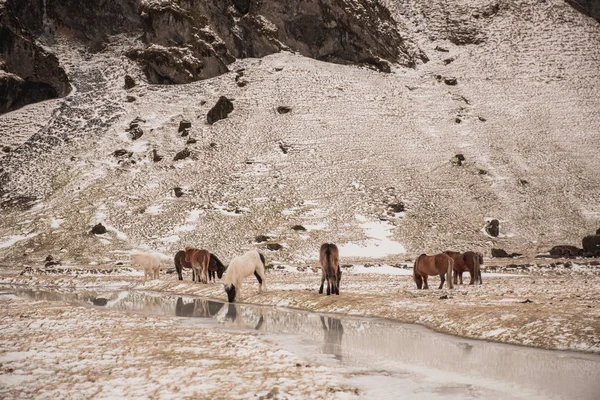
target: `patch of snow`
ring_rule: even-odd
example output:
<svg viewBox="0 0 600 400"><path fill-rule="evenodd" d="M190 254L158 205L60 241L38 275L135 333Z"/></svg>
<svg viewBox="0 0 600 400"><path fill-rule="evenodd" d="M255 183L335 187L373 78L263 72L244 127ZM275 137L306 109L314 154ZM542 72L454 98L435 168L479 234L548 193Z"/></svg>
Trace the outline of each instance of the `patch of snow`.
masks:
<svg viewBox="0 0 600 400"><path fill-rule="evenodd" d="M38 235L39 233L40 232L36 232L26 235L14 235L7 238L2 242L0 242L0 249L9 247L20 241L30 239Z"/></svg>
<svg viewBox="0 0 600 400"><path fill-rule="evenodd" d="M406 253L405 247L400 243L390 239L392 226L388 223L384 221L375 221L367 222L366 217L359 215L354 216L359 222L363 222L361 225L368 239L362 242L352 242L344 244L340 246L340 252L345 257L356 257L379 258L391 255L402 254Z"/></svg>
<svg viewBox="0 0 600 400"><path fill-rule="evenodd" d="M146 207L145 214L156 215L160 214L163 210L162 207L164 206L160 205L154 205L147 208Z"/></svg>

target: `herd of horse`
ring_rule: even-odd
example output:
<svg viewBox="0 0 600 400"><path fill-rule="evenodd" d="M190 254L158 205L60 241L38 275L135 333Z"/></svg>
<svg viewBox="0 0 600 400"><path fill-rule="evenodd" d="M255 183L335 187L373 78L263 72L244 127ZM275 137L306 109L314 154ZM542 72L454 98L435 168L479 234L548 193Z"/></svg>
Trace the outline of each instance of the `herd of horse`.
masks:
<svg viewBox="0 0 600 400"><path fill-rule="evenodd" d="M227 268L218 257L207 250L188 247L175 254L174 261L179 280L183 280L182 269L192 269L192 281L206 284L215 280L215 274L220 280L227 271L224 283L224 289L231 304L239 297L244 279L253 274L259 283L259 292L266 290L265 273L266 264L264 255L256 250L251 250L240 256L233 258ZM463 284L462 273L470 272L470 285L477 283L482 284L481 269L483 262L483 254L469 251L463 253L451 251L431 255L421 254L415 261L413 268L413 279L418 289L429 289L427 277L439 275L441 282L438 289L442 289L447 280L447 287L452 289L454 284ZM339 290L342 273L339 262L339 248L333 243L323 243L320 248L318 265L322 273L319 294L323 293L325 281L327 284L326 295L334 294L339 295ZM158 279L162 262L159 256L155 254L142 253L133 255L131 261L132 267L144 269L144 279Z"/></svg>

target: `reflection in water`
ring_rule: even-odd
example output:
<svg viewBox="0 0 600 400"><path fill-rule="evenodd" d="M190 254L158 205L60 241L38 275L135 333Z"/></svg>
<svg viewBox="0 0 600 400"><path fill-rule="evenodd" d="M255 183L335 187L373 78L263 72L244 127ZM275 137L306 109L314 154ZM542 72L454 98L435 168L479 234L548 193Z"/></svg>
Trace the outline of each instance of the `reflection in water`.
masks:
<svg viewBox="0 0 600 400"><path fill-rule="evenodd" d="M204 299L192 299L192 301L185 304L182 297L178 297L176 302L175 315L181 317L188 317L211 318L217 315L223 306L223 303Z"/></svg>
<svg viewBox="0 0 600 400"><path fill-rule="evenodd" d="M257 330L278 334L291 334L295 345L303 342L314 343L314 348L297 347L291 350L312 354L319 351L332 355L336 363L388 371L403 374L434 376L442 391L449 387L473 388L481 393L491 394L487 398L518 398L597 399L600 392L600 356L581 353L550 351L472 340L439 334L420 327L385 320L347 317L334 318L330 316L296 310L248 305L238 303L228 304L218 301L154 293L129 292L45 291L9 288L11 293L36 300L60 301L91 306L101 301L105 308L118 311L130 311L159 315L198 318L198 322L212 328L216 322L232 329ZM458 397L469 397L470 389L465 389Z"/></svg>
<svg viewBox="0 0 600 400"><path fill-rule="evenodd" d="M325 354L333 354L336 360L342 361L342 339L344 331L341 320L340 319L327 317L327 325L325 322L325 318L320 315L320 320L323 328L324 336L322 349Z"/></svg>

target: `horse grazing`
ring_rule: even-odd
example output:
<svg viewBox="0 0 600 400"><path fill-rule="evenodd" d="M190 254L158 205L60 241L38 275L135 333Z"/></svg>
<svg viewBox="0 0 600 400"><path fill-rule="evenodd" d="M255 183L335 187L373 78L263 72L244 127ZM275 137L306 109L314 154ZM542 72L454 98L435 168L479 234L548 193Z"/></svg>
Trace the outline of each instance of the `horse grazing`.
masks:
<svg viewBox="0 0 600 400"><path fill-rule="evenodd" d="M191 263L186 261L185 256L185 251L182 250L177 252L174 258L174 261L179 280L183 280L182 273L183 269L192 269L192 280L196 282L196 275ZM220 280L223 274L226 269L225 265L220 261L216 255L210 253L210 257L208 269L209 282L211 279L215 282L215 272Z"/></svg>
<svg viewBox="0 0 600 400"><path fill-rule="evenodd" d="M320 253L320 257L319 261L321 265L322 273L321 286L320 284L319 294L323 294L323 288L325 280L327 280L327 295L334 294L339 295L339 286L341 278L341 271L339 265L339 252L338 248L335 244L327 243L321 244Z"/></svg>
<svg viewBox="0 0 600 400"><path fill-rule="evenodd" d="M468 271L471 277L469 285L474 285L479 279L479 284L482 284L481 271L480 265L483 263L483 254L469 251L464 253L449 251L443 252L453 259L454 263L453 272L454 270L453 280L454 284L458 284L458 280L460 280L460 284L463 284L462 273Z"/></svg>
<svg viewBox="0 0 600 400"><path fill-rule="evenodd" d="M208 270L209 276L209 280L210 282L211 278L214 283L216 281L215 276L215 272L219 279L221 279L226 268L224 264L218 259L218 257L211 253L210 258Z"/></svg>
<svg viewBox="0 0 600 400"><path fill-rule="evenodd" d="M416 260L413 269L413 277L418 289L429 289L427 281L428 276L433 275L440 275L441 281L440 285L438 289L442 289L444 283L447 278L448 282L448 288L452 289L453 287L452 281L453 259L445 254L442 253L431 256L424 254L420 255Z"/></svg>
<svg viewBox="0 0 600 400"><path fill-rule="evenodd" d="M159 279L159 275L162 264L159 256L155 254L143 253L132 255L131 264L132 267L141 267L144 271L144 279L147 280L148 278L153 279Z"/></svg>
<svg viewBox="0 0 600 400"><path fill-rule="evenodd" d="M193 273L193 281L195 282L208 283L208 271L210 259L210 253L206 250L198 250L200 249L185 247L185 255L184 262L191 264L192 269Z"/></svg>
<svg viewBox="0 0 600 400"><path fill-rule="evenodd" d="M227 294L229 302L234 302L236 298L241 293L242 281L253 273L257 279L259 284L259 293L266 289L265 276L265 260L264 255L255 250L251 250L241 256L236 257L230 262L225 279L224 289Z"/></svg>

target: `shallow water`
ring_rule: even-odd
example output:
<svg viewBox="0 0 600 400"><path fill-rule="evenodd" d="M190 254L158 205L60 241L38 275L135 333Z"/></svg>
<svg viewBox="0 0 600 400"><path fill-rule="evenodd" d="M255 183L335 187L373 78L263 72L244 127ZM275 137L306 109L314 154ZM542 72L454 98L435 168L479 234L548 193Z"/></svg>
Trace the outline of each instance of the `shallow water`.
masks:
<svg viewBox="0 0 600 400"><path fill-rule="evenodd" d="M33 300L62 301L77 305L165 316L180 317L183 324L217 329L258 330L281 347L291 351L306 359L350 372L352 376L347 383L361 387L366 398L401 398L454 399L475 398L498 399L600 399L600 355L570 352L552 351L466 339L437 333L422 327L380 319L350 317L244 304L231 304L207 299L158 293L126 291L110 292L33 290L15 287L3 287L0 294L13 294Z"/></svg>

